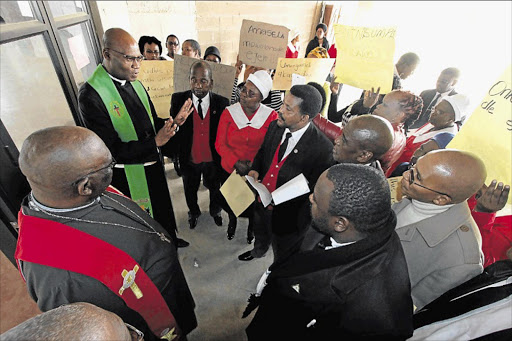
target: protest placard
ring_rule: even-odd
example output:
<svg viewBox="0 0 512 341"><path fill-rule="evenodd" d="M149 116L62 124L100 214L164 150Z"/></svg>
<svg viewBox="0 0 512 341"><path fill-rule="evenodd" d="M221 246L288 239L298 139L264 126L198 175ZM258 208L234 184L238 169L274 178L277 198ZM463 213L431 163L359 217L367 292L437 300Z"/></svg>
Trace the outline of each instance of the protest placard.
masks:
<svg viewBox="0 0 512 341"><path fill-rule="evenodd" d="M485 97L480 104L448 145L447 148L452 148L467 151L475 154L483 160L487 170L487 175L486 184L489 185L492 180L495 179L506 184L512 185L512 172L511 168L512 158L512 104L512 66L509 65L506 71L495 82L490 85ZM508 205L512 205L512 196L509 196ZM506 209L511 210L510 206Z"/></svg>
<svg viewBox="0 0 512 341"><path fill-rule="evenodd" d="M218 63L206 61L212 69L212 77L214 82L212 91L217 94L225 97L229 99L231 98L235 76L235 67ZM175 55L174 62L174 92L180 92L190 90L190 82L189 80L190 68L194 62L198 61L198 59L180 55Z"/></svg>
<svg viewBox="0 0 512 341"><path fill-rule="evenodd" d="M141 64L138 78L142 83L148 92L153 103L158 116L165 119L169 118L170 105L171 97L173 93L173 79L174 61L144 60Z"/></svg>
<svg viewBox="0 0 512 341"><path fill-rule="evenodd" d="M241 26L239 49L239 59L247 65L257 66L267 69L276 69L278 58L284 58L286 54L286 50L288 42L288 37L289 29L284 26L274 25L266 23L247 20L244 19Z"/></svg>
<svg viewBox="0 0 512 341"><path fill-rule="evenodd" d="M295 59L279 58L273 82L273 90L288 90L291 88L293 79L293 74L305 77L305 84L309 82L315 82L321 85L323 85L334 63L334 59L297 58Z"/></svg>
<svg viewBox="0 0 512 341"><path fill-rule="evenodd" d="M380 87L380 94L389 93L392 89L394 66L393 60L395 48L395 41L396 29L392 27L384 28L360 27L341 25L334 25L337 53L335 74L338 82L367 90Z"/></svg>

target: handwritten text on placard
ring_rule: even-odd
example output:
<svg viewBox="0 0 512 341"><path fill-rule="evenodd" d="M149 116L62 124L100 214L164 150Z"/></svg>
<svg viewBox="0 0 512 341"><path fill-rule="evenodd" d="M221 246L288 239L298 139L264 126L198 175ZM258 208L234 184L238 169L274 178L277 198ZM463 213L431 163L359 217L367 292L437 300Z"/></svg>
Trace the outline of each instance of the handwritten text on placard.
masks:
<svg viewBox="0 0 512 341"><path fill-rule="evenodd" d="M174 61L144 60L141 64L138 78L142 83L147 91L155 107L158 116L165 119L169 118L170 100L174 91L173 86L173 81Z"/></svg>
<svg viewBox="0 0 512 341"><path fill-rule="evenodd" d="M268 69L275 69L279 58L285 58L286 49L288 42L288 37L289 29L283 26L275 25L266 23L247 20L243 20L240 34L239 57L241 61L249 65L261 67Z"/></svg>

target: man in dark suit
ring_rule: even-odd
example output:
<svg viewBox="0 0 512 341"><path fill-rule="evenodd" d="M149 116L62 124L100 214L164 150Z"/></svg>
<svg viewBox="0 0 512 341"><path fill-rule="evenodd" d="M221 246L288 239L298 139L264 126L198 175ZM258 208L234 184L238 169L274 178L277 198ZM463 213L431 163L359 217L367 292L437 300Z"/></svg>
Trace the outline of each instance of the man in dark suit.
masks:
<svg viewBox="0 0 512 341"><path fill-rule="evenodd" d="M313 228L309 230L299 252L274 262L259 282L257 290L260 294L258 310L247 329L248 340L383 340L403 340L412 335L413 328L412 319L413 311L406 260L398 237L394 230L397 219L390 206L391 199L389 187L383 173L365 165L341 164L330 168L319 177L313 193L310 197Z"/></svg>
<svg viewBox="0 0 512 341"><path fill-rule="evenodd" d="M431 113L436 104L446 97L454 95L458 93L454 89L460 75L460 71L455 68L451 67L442 71L437 80L435 89L424 90L419 96L423 99L424 107L419 117L410 127L410 129L416 129L421 127L428 122Z"/></svg>
<svg viewBox="0 0 512 341"><path fill-rule="evenodd" d="M334 163L332 152L333 145L311 122L320 111L322 102L321 94L311 85L297 85L292 87L286 95L282 106L278 113L278 119L270 124L263 143L253 162L252 169L249 173L254 179L259 180L272 192L299 174L303 174L307 181L311 191L314 187L316 182L321 173ZM254 249L239 256L240 260L246 261L264 256L272 241L275 260L280 257L290 248L302 239L310 219L308 195L305 194L275 206L271 204L265 208L260 202L255 204L254 227L255 242Z"/></svg>
<svg viewBox="0 0 512 341"><path fill-rule="evenodd" d="M221 208L217 200L219 193L220 183L218 175L218 170L220 166L220 158L215 148L215 143L218 125L221 114L230 101L226 98L211 92L213 85L212 70L206 61L197 61L190 68L190 82L191 90L172 94L170 114L174 119L178 114L181 107L188 101L192 102L194 109L191 115L180 127L175 137L175 148L181 169L185 195L189 213L189 223L191 229L195 228L201 212L197 202L197 195L202 175L204 186L209 189L210 199L209 211L217 226L222 226Z"/></svg>

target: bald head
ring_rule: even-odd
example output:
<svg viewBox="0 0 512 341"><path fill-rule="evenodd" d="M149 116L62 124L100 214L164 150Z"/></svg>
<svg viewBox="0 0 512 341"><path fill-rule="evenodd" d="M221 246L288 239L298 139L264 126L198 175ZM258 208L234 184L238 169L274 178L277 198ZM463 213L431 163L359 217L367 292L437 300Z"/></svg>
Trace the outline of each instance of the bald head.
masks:
<svg viewBox="0 0 512 341"><path fill-rule="evenodd" d="M124 47L128 45L134 44L138 45L137 41L126 31L120 28L111 28L104 32L103 38L103 42L104 48L110 48L119 50Z"/></svg>
<svg viewBox="0 0 512 341"><path fill-rule="evenodd" d="M131 340L130 334L123 321L117 315L102 309L94 305L87 303L80 302L62 306L48 311L30 319L2 334L1 339L6 341L15 340L125 340Z"/></svg>
<svg viewBox="0 0 512 341"><path fill-rule="evenodd" d="M340 163L355 163L366 164L374 161L378 159L388 151L393 142L393 129L389 121L380 117L371 115L361 115L350 120L343 130L342 135L335 140L335 145L333 151L333 156L336 161Z"/></svg>
<svg viewBox="0 0 512 341"><path fill-rule="evenodd" d="M451 198L451 203L459 203L465 201L481 188L486 178L486 168L482 161L475 155L467 152L449 149L443 150L435 150L418 159L415 169L415 181L434 190L448 194ZM416 200L415 196L422 194L428 195L425 189L415 188L410 197ZM440 195L430 191L430 195L435 197ZM411 193L413 185L409 187L407 192ZM429 201L419 199L421 201Z"/></svg>
<svg viewBox="0 0 512 341"><path fill-rule="evenodd" d="M111 160L110 152L101 139L94 133L86 128L67 126L53 127L37 131L29 136L24 142L20 152L19 163L21 171L25 175L38 199L47 199L52 200L57 198L70 199L77 195L76 189L71 185L76 181L88 173L100 168Z"/></svg>

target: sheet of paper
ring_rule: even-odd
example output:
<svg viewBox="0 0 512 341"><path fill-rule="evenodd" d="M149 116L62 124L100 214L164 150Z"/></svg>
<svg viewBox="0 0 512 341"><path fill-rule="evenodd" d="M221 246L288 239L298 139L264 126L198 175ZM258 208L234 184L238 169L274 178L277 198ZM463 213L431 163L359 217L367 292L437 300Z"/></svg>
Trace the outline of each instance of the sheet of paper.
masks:
<svg viewBox="0 0 512 341"><path fill-rule="evenodd" d="M511 103L512 89L512 64L505 71L496 81L489 85L486 95L460 130L446 147L467 151L476 155L484 162L487 172L487 178L485 182L488 186L494 178L495 179L506 184L512 185L512 107ZM498 216L510 211L510 206L512 203L512 195L509 195L507 205L503 210L498 212Z"/></svg>
<svg viewBox="0 0 512 341"><path fill-rule="evenodd" d="M226 201L232 210L234 214L238 217L242 213L254 202L255 198L254 194L245 181L244 178L239 175L234 171L232 173L221 187L220 190Z"/></svg>
<svg viewBox="0 0 512 341"><path fill-rule="evenodd" d="M276 69L279 57L284 58L286 53L289 29L284 26L274 25L267 23L248 20L244 19L241 26L239 46L239 59L247 65L257 66L267 69Z"/></svg>
<svg viewBox="0 0 512 341"><path fill-rule="evenodd" d="M258 193L264 207L266 207L270 204L272 200L272 196L266 187L262 184L256 181L253 177L249 176L245 176L245 177L249 183Z"/></svg>
<svg viewBox="0 0 512 341"><path fill-rule="evenodd" d="M296 59L284 58L279 58L273 81L273 90L289 90L293 85L300 84L306 84L309 82L315 82L321 85L323 85L336 59L294 58ZM304 82L302 83L295 83L297 79Z"/></svg>
<svg viewBox="0 0 512 341"><path fill-rule="evenodd" d="M212 91L217 94L227 98L231 98L235 76L235 67L228 65L206 61L212 69L212 76L214 83ZM198 61L198 59L193 58L181 55L175 55L174 62L174 92L180 92L190 90L190 82L189 80L190 68L194 62Z"/></svg>
<svg viewBox="0 0 512 341"><path fill-rule="evenodd" d="M390 188L391 196L391 204L401 201L402 197L401 184L402 176L397 177L389 178L387 180Z"/></svg>
<svg viewBox="0 0 512 341"><path fill-rule="evenodd" d="M292 80L291 85L292 87L296 85L301 85L306 84L306 77L294 73L293 75L292 73Z"/></svg>
<svg viewBox="0 0 512 341"><path fill-rule="evenodd" d="M396 28L392 27L376 28L378 27L361 27L341 25L335 24L334 28L337 52L335 75L338 77L337 81L341 83L367 90L380 87L380 93L384 94L391 91L393 81L394 65L393 61L395 48L395 44Z"/></svg>
<svg viewBox="0 0 512 341"><path fill-rule="evenodd" d="M158 117L165 119L170 118L170 107L171 97L174 91L173 75L174 71L174 61L148 60L143 60L140 67L138 78L148 92L156 110Z"/></svg>
<svg viewBox="0 0 512 341"><path fill-rule="evenodd" d="M79 70L81 69L90 63L87 50L84 39L82 34L79 34L68 39L69 47L77 68Z"/></svg>
<svg viewBox="0 0 512 341"><path fill-rule="evenodd" d="M283 202L287 201L302 195L310 193L310 191L307 180L302 173L295 177L272 192L272 196L274 205L278 205Z"/></svg>

